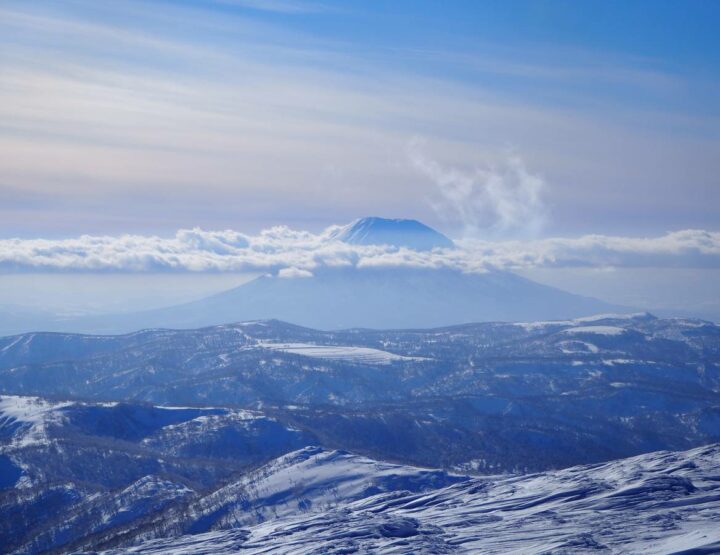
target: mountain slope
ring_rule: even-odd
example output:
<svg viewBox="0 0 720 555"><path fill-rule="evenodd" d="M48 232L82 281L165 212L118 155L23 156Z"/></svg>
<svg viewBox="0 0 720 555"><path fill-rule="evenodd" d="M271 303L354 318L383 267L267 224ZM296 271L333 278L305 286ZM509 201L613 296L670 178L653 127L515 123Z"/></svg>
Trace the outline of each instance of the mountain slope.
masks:
<svg viewBox="0 0 720 555"><path fill-rule="evenodd" d="M467 476L456 475L443 471L380 462L346 452L326 450L318 447L307 447L281 457L245 474L241 478L187 504L179 504L164 511L157 518L152 535L158 537L188 533L196 534L214 530L232 529L301 514L309 515L324 512L334 507L382 493L401 491L424 492L467 480ZM109 535L105 541L112 543L114 539ZM92 544L97 548L98 542Z"/></svg>
<svg viewBox="0 0 720 555"><path fill-rule="evenodd" d="M659 452L600 465L573 467L564 470L524 476L477 478L425 493L401 491L381 492L355 501L352 496L336 507L316 514L304 510L300 503L295 511L251 526L241 525L236 529L153 541L111 552L152 554L211 553L235 552L272 554L339 553L522 553L526 554L619 552L628 553L714 553L720 549L720 480L720 445L714 445L679 453ZM343 477L319 461L318 466L288 469L297 483L303 483L307 472L323 473L329 484Z"/></svg>
<svg viewBox="0 0 720 555"><path fill-rule="evenodd" d="M598 552L659 553L713 553L720 544L720 445L711 445L684 452L655 452L628 459L526 475L464 476L446 472L382 462L345 452L308 446L270 461L243 468L230 464L236 459L231 449L218 456L226 458L225 479L211 478L218 459L177 458L178 446L205 441L211 426L208 416L231 417L220 427L253 424L263 415L215 409L176 409L50 402L24 398L4 398L1 419L6 424L20 424L5 431L3 451L28 477L0 490L0 541L7 550L20 553L114 550L108 553L230 553L239 549L248 553L476 553L585 553ZM82 413L88 409L107 412L126 424L129 410L136 425L102 426L105 441L93 426L96 419ZM272 434L264 434L265 454L274 450ZM86 471L93 466L103 469L94 477ZM155 418L138 417L144 411L157 413ZM93 449L105 454L89 459Z"/></svg>
<svg viewBox="0 0 720 555"><path fill-rule="evenodd" d="M260 412L217 408L155 407L143 404L55 402L37 398L0 396L0 544L3 552L33 553L50 550L67 551L66 547L87 537L113 537L130 529L139 530L152 526L163 511L180 507L215 490L232 478L285 453L317 442L312 435L288 427Z"/></svg>
<svg viewBox="0 0 720 555"><path fill-rule="evenodd" d="M143 327L193 328L243 320L277 319L320 329L339 329L360 327L379 329L404 328L426 328L481 321L506 321L572 318L602 312L622 311L623 309L598 300L575 295L531 281L511 273L495 271L482 274L469 274L449 269L340 267L317 269L311 277L289 279L271 275L262 276L231 290L188 304L141 313L109 317L86 319L80 327L105 332L129 331Z"/></svg>

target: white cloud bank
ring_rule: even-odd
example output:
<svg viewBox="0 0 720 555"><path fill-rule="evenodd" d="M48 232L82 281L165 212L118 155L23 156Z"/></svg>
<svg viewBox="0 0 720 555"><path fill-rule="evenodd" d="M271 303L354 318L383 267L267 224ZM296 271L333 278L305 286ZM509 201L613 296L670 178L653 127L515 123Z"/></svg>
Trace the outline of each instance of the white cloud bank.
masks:
<svg viewBox="0 0 720 555"><path fill-rule="evenodd" d="M720 232L697 230L676 231L658 237L644 238L591 235L574 238L552 238L529 241L500 241L460 240L456 249L436 249L427 253L389 246L365 246L351 245L332 239L333 226L318 234L278 226L265 230L254 236L232 231L179 230L172 238L137 235L107 236L82 236L70 239L0 239L0 272L237 272L260 271L279 272L284 277L309 277L315 269L328 266L449 268L467 272L483 272L490 269L519 270L535 268L586 267L661 267L720 268Z"/></svg>

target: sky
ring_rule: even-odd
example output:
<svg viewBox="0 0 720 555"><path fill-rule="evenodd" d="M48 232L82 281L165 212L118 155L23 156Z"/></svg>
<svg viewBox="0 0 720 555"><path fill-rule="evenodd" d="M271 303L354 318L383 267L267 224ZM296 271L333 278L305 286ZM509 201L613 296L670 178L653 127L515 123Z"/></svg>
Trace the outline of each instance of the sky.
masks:
<svg viewBox="0 0 720 555"><path fill-rule="evenodd" d="M21 286L17 274L53 274L57 283L93 273L256 273L285 266L308 271L331 256L322 241L328 227L368 215L416 218L465 243L464 259L422 261L474 269L495 265L586 294L639 300L644 283L649 307L681 303L720 313L717 279L720 233L720 3L712 1L393 1L235 0L19 1L0 1L0 291L0 303L37 298L37 285ZM333 252L332 256L384 261L387 254ZM282 236L284 243L268 255L268 237ZM226 286L225 278L212 277L213 288Z"/></svg>

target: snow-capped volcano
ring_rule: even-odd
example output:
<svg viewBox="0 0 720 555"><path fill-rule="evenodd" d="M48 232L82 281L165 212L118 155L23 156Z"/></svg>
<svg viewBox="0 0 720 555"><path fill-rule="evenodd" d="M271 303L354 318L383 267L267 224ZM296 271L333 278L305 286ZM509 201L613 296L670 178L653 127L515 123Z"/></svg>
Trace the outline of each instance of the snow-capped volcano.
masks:
<svg viewBox="0 0 720 555"><path fill-rule="evenodd" d="M341 228L334 234L333 238L352 244L361 245L390 245L409 248L420 251L431 250L435 248L454 248L454 243L449 238L419 221L411 219L391 219L376 217L366 217L357 220Z"/></svg>
<svg viewBox="0 0 720 555"><path fill-rule="evenodd" d="M455 246L447 237L416 220L367 217L338 228L326 238L337 247L338 241L360 246L377 245L380 250L393 251L395 247L409 250L377 263L363 263L362 259L340 264L318 262L308 268L281 267L235 288L192 302L149 311L71 318L43 318L30 329L13 329L12 333L37 330L94 333L124 333L146 328L194 328L250 320L276 319L319 329L373 328L378 329L405 328L427 328L474 322L501 321L527 321L575 318L603 312L625 312L624 308L541 284L507 271L491 270L471 272L433 260L435 256L447 255Z"/></svg>

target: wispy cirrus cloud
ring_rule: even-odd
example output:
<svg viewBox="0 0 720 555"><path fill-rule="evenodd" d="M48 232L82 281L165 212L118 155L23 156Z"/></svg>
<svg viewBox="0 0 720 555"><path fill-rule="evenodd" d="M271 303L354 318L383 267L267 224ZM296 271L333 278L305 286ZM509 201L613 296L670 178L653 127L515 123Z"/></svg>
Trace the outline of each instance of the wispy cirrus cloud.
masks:
<svg viewBox="0 0 720 555"><path fill-rule="evenodd" d="M605 268L673 267L684 268L720 268L720 233L700 230L682 230L655 237L640 238L598 235L589 235L576 238L553 238L528 241L501 241L459 240L457 248L422 252L390 246L361 246L347 244L332 238L336 225L318 234L278 226L250 236L233 230L207 231L201 229L181 230L169 238L139 235L103 236L85 236L60 240L38 239L13 239L0 241L0 270L19 272L236 272L262 271L277 272L283 277L308 277L317 268L342 266L379 267L447 268L465 272L484 272L490 270L524 270L536 268L565 268L572 267Z"/></svg>
<svg viewBox="0 0 720 555"><path fill-rule="evenodd" d="M337 9L328 4L303 0L214 0L214 3L234 6L256 10L274 12L285 14L295 14L318 13L333 11Z"/></svg>
<svg viewBox="0 0 720 555"><path fill-rule="evenodd" d="M433 162L420 165L450 190L470 179L474 192L449 206L451 194L445 195L444 210L454 214L463 202L492 207L490 228L478 215L463 214L465 227L512 236L519 228L536 229L542 225L543 206L553 206L553 219L543 228L550 234L556 221L574 233L613 229L626 219L626 207L642 201L648 229L713 227L718 194L712 178L719 173L716 115L680 110L673 95L701 89L663 65L581 52L566 56L509 45L459 47L451 38L422 48L395 41L390 25L381 45L364 30L385 16L357 2L352 8L361 11L360 39L332 31L354 23L335 4L294 0L195 2L127 2L25 2L9 0L0 7L0 187L19 189L38 199L17 210L11 202L0 203L1 234L36 232L41 218L47 229L108 232L118 229L171 232L184 225L232 227L239 220L260 219L255 230L279 220L297 225L311 218L318 227L336 219L349 219L378 211L436 221L440 219L423 201L436 189L432 179L419 179L417 169L400 162L410 136L427 136ZM493 153L504 144L516 145L528 167ZM165 225L146 207L152 194L169 216ZM491 194L497 176L516 185ZM96 223L99 210L108 215L106 227ZM552 187L536 187L538 175Z"/></svg>

